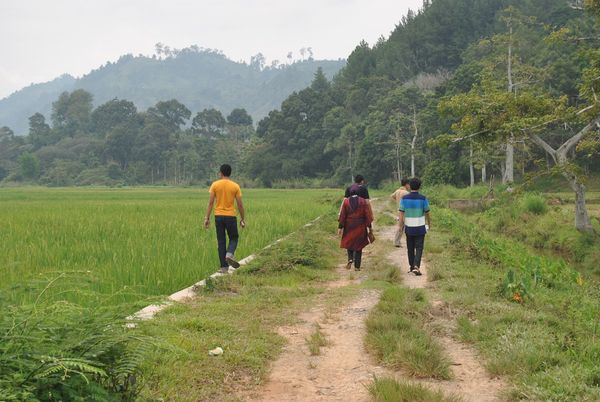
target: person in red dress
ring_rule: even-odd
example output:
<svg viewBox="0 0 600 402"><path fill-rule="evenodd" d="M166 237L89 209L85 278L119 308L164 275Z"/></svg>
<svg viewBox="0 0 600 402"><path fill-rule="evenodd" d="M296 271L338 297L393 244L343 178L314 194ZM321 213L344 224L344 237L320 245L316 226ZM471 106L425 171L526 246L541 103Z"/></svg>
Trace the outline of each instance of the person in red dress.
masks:
<svg viewBox="0 0 600 402"><path fill-rule="evenodd" d="M339 217L338 233L342 235L340 247L347 249L348 258L347 269L350 269L354 263L355 270L359 271L361 266L362 249L369 244L368 234L372 229L373 215L368 201L358 195L356 190L352 189L349 197L345 199L342 205Z"/></svg>

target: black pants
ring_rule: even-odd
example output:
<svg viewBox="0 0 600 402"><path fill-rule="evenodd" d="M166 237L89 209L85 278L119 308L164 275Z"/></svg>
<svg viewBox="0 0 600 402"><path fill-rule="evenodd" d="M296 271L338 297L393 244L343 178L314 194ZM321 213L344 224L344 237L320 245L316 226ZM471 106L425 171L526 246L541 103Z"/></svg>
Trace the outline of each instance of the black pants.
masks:
<svg viewBox="0 0 600 402"><path fill-rule="evenodd" d="M362 250L353 250L347 249L348 257L348 261L353 261L355 268L360 268L361 264L362 252Z"/></svg>
<svg viewBox="0 0 600 402"><path fill-rule="evenodd" d="M410 267L420 267L424 244L425 235L415 235L417 236L410 235L406 235L406 239L408 258Z"/></svg>
<svg viewBox="0 0 600 402"><path fill-rule="evenodd" d="M233 216L215 216L215 223L218 246L218 252L221 268L227 268L228 264L226 260L226 254L229 253L234 254L237 247L239 235L238 236L237 219ZM229 239L229 246L227 246L226 237L226 232Z"/></svg>

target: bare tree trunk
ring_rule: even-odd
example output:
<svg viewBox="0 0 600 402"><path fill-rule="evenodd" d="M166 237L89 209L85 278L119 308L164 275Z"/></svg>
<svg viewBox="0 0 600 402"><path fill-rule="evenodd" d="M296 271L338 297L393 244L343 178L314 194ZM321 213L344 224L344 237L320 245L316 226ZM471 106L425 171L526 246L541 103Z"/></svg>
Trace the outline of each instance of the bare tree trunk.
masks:
<svg viewBox="0 0 600 402"><path fill-rule="evenodd" d="M470 146L470 157L469 161L470 175L470 185L472 188L475 184L475 178L473 160L473 147L471 143Z"/></svg>
<svg viewBox="0 0 600 402"><path fill-rule="evenodd" d="M351 174L351 178L350 182L352 183L354 180L353 170L352 159L352 141L350 138L348 145L348 151L349 165L349 169Z"/></svg>
<svg viewBox="0 0 600 402"><path fill-rule="evenodd" d="M507 142L506 147L506 155L504 167L503 184L509 184L514 182L514 146L512 142L513 138L511 134L511 139Z"/></svg>
<svg viewBox="0 0 600 402"><path fill-rule="evenodd" d="M397 179L400 184L401 180L401 176L400 159L400 153L399 155L400 148L399 144L396 144L396 157Z"/></svg>
<svg viewBox="0 0 600 402"><path fill-rule="evenodd" d="M551 169L551 161L550 156L546 151L545 155L546 163L546 169L549 173Z"/></svg>
<svg viewBox="0 0 600 402"><path fill-rule="evenodd" d="M413 121L414 133L413 138L411 144L411 177L415 177L416 173L415 172L415 150L416 142L418 135L418 130L416 113L416 109L413 105Z"/></svg>
<svg viewBox="0 0 600 402"><path fill-rule="evenodd" d="M592 232L593 228L587 209L585 199L585 186L581 183L580 183L575 175L571 175L571 177L566 176L569 181L574 192L576 196L575 205L575 226L577 230L584 232Z"/></svg>
<svg viewBox="0 0 600 402"><path fill-rule="evenodd" d="M402 177L400 156L401 142L400 128L398 126L395 132L396 136L395 146L396 158L396 163L397 179L400 184Z"/></svg>
<svg viewBox="0 0 600 402"><path fill-rule="evenodd" d="M511 132L511 136L506 145L506 149L505 168L502 181L504 185L514 182L514 153L513 136ZM512 44L513 32L512 21L509 20L508 24L509 30L509 37L507 61L507 79L508 83L507 88L508 92L512 93L514 89L514 86L512 74L512 52L513 42Z"/></svg>
<svg viewBox="0 0 600 402"><path fill-rule="evenodd" d="M487 173L486 164L484 163L481 169L481 181L482 183L486 183L487 181Z"/></svg>

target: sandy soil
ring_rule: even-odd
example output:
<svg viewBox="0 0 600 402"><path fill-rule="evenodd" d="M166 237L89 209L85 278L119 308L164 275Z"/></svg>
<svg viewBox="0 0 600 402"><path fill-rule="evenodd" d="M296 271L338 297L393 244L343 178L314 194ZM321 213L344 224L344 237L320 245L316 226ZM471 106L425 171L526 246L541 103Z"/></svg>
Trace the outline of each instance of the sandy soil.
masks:
<svg viewBox="0 0 600 402"><path fill-rule="evenodd" d="M333 314L327 312L323 305L319 305L302 314L298 325L279 328L279 333L287 339L288 343L279 359L274 362L269 380L265 385L246 397L246 401L369 401L366 385L372 380L373 375L383 375L386 371L375 364L371 356L364 351L363 340L365 332L365 320L371 308L376 305L380 292L372 290L360 290L350 304L343 306ZM340 280L327 284L331 289L359 282L365 277L364 273L358 275L352 270L346 270L343 264L337 270L340 276ZM317 324L329 343L321 349L321 355L311 356L306 341L315 330Z"/></svg>

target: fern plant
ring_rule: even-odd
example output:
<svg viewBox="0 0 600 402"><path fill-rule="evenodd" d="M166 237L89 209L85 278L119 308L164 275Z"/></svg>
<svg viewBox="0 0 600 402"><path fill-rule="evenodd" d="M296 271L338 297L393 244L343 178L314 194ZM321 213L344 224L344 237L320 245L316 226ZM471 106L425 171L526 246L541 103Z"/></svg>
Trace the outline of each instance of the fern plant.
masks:
<svg viewBox="0 0 600 402"><path fill-rule="evenodd" d="M54 301L43 297L50 286L46 286L41 292L35 303L17 306L3 303L0 313L0 401L89 400L115 401L134 400L139 391L139 382L136 378L140 366L148 352L158 344L156 340L141 336L135 330L126 327L125 317L130 313L130 306L115 306L107 301L108 297L95 296L99 302L91 308L63 301Z"/></svg>

